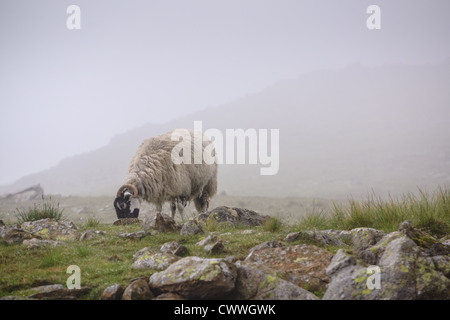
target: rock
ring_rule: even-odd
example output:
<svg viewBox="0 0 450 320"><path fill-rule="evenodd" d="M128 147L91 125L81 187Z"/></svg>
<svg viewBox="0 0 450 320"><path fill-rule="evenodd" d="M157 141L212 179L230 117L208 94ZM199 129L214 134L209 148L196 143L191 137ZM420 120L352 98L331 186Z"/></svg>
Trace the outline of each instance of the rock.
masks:
<svg viewBox="0 0 450 320"><path fill-rule="evenodd" d="M327 290L323 299L393 300L440 299L450 299L450 281L448 277L450 269L450 255L434 255L444 250L438 241L422 231L413 228L408 221L399 226L400 231L390 233L381 238L376 244L363 250L354 250L353 254L339 250L333 258L327 269L327 273L331 280ZM369 267L375 267L379 270L376 275L369 271ZM378 279L379 287L369 287Z"/></svg>
<svg viewBox="0 0 450 320"><path fill-rule="evenodd" d="M245 263L239 263L236 264L238 268L238 274L233 298L239 300L319 300L316 296L302 288L299 287L288 281L281 279L274 275L267 274L261 270Z"/></svg>
<svg viewBox="0 0 450 320"><path fill-rule="evenodd" d="M14 225L5 225L1 226L0 224L0 237L3 238L9 231L14 229L18 230L22 230L21 229L20 225L16 224Z"/></svg>
<svg viewBox="0 0 450 320"><path fill-rule="evenodd" d="M188 252L188 248L183 245L182 245L175 241L174 241L163 244L160 249L160 251L163 253L169 253L180 257L186 255Z"/></svg>
<svg viewBox="0 0 450 320"><path fill-rule="evenodd" d="M156 252L152 247L147 247L138 251L133 257L135 260L131 268L138 269L144 269L163 270L169 267L171 264L180 259L178 256L168 253Z"/></svg>
<svg viewBox="0 0 450 320"><path fill-rule="evenodd" d="M349 231L322 230L318 231L303 231L290 233L285 237L284 241L291 242L299 240L318 245L325 246L341 246L345 245L345 242L349 240Z"/></svg>
<svg viewBox="0 0 450 320"><path fill-rule="evenodd" d="M187 257L179 260L171 265L164 271L153 274L150 278L149 283L150 287L154 292L159 294L169 292L178 294L188 299L219 299L226 296L234 289L237 275L237 269L235 265L221 259L208 259L196 257Z"/></svg>
<svg viewBox="0 0 450 320"><path fill-rule="evenodd" d="M181 235L185 236L196 235L194 234L204 233L203 229L202 228L198 222L196 220L192 219L183 224L183 225L180 232Z"/></svg>
<svg viewBox="0 0 450 320"><path fill-rule="evenodd" d="M224 248L222 240L217 234L210 234L208 237L198 242L197 243L198 246L203 246L204 250L209 253L212 254L220 253L224 252Z"/></svg>
<svg viewBox="0 0 450 320"><path fill-rule="evenodd" d="M243 262L261 270L268 274L276 274L283 279L291 282L297 286L304 288L310 291L325 291L329 279L326 273L326 269L334 255L328 251L313 245L303 244L301 245L286 247L265 248L251 251Z"/></svg>
<svg viewBox="0 0 450 320"><path fill-rule="evenodd" d="M38 248L44 246L50 246L55 247L59 246L63 244L61 241L51 240L44 240L33 238L32 239L23 241L23 245L30 249Z"/></svg>
<svg viewBox="0 0 450 320"><path fill-rule="evenodd" d="M357 228L350 230L351 236L352 234L351 242L355 251L363 251L369 247L374 245L378 242L387 234L383 232L372 228Z"/></svg>
<svg viewBox="0 0 450 320"><path fill-rule="evenodd" d="M169 293L164 293L160 295L159 295L153 300L186 300L186 299L178 294L174 293L173 293L167 292Z"/></svg>
<svg viewBox="0 0 450 320"><path fill-rule="evenodd" d="M225 252L225 249L222 241L217 241L217 242L204 246L204 249L207 253L212 254L216 254Z"/></svg>
<svg viewBox="0 0 450 320"><path fill-rule="evenodd" d="M87 231L83 232L79 239L79 241L91 240L95 238L100 235L104 235L107 233L103 231L85 230Z"/></svg>
<svg viewBox="0 0 450 320"><path fill-rule="evenodd" d="M33 287L32 290L36 291L38 293L46 293L64 289L64 286L61 284L53 284L51 285L46 285L37 287Z"/></svg>
<svg viewBox="0 0 450 320"><path fill-rule="evenodd" d="M100 300L121 300L124 290L123 286L119 284L115 284L115 285L110 286L105 289L100 297Z"/></svg>
<svg viewBox="0 0 450 320"><path fill-rule="evenodd" d="M266 222L269 217L261 215L254 211L242 208L230 208L225 206L221 206L209 211L205 213L200 214L197 218L200 222L205 222L209 219L214 219L219 222L228 222L234 225L241 224L250 227L258 226L262 225Z"/></svg>
<svg viewBox="0 0 450 320"><path fill-rule="evenodd" d="M259 250L267 248L277 248L285 246L280 242L278 241L267 241L265 242L260 244L250 249L250 253L256 250Z"/></svg>
<svg viewBox="0 0 450 320"><path fill-rule="evenodd" d="M89 293L92 289L89 287L83 287L79 289L73 289L61 288L60 286L56 286L52 289L48 289L38 293L28 296L28 298L36 299L53 300L74 300L85 294Z"/></svg>
<svg viewBox="0 0 450 320"><path fill-rule="evenodd" d="M41 220L26 222L22 223L21 228L26 231L31 233L35 236L45 239L58 240L62 241L69 240L77 240L81 237L76 227L72 222L47 218Z"/></svg>
<svg viewBox="0 0 450 320"><path fill-rule="evenodd" d="M125 233L119 233L118 236L121 237L129 239L141 239L146 236L148 235L148 233L144 231L137 231L139 232Z"/></svg>
<svg viewBox="0 0 450 320"><path fill-rule="evenodd" d="M38 184L13 194L9 194L4 198L9 200L13 200L17 203L18 202L23 202L40 199L43 198L44 194L44 189L39 185L41 184Z"/></svg>
<svg viewBox="0 0 450 320"><path fill-rule="evenodd" d="M122 300L150 300L154 298L153 294L150 290L149 286L145 278L139 278L141 279L134 280L124 291L122 296Z"/></svg>
<svg viewBox="0 0 450 320"><path fill-rule="evenodd" d="M29 232L19 229L9 229L3 237L3 239L8 245L19 243L23 243L24 240L28 240L34 238L34 235Z"/></svg>
<svg viewBox="0 0 450 320"><path fill-rule="evenodd" d="M221 240L220 236L214 233L213 233L209 235L204 239L199 241L195 244L199 246L204 246L210 244L212 244L216 242Z"/></svg>
<svg viewBox="0 0 450 320"><path fill-rule="evenodd" d="M361 297L370 299L369 295L377 290L372 290L368 291L367 282L368 275L366 275L367 267L359 265L353 256L340 249L333 258L327 269L327 274L331 279L327 289L323 297L323 300L344 300L361 299ZM363 292L368 295L362 295Z"/></svg>
<svg viewBox="0 0 450 320"><path fill-rule="evenodd" d="M176 223L174 219L165 214L158 212L154 213L144 219L143 226L144 231L148 232L152 230L163 232L178 232L181 227Z"/></svg>
<svg viewBox="0 0 450 320"><path fill-rule="evenodd" d="M440 242L440 241L426 233L418 229L415 229L410 221L405 221L399 224L399 231L406 235L406 236L412 240L420 247L425 250L431 255L442 255L442 254L446 255L450 254L450 247Z"/></svg>
<svg viewBox="0 0 450 320"><path fill-rule="evenodd" d="M137 218L122 218L113 222L113 225L125 225L138 224L142 222Z"/></svg>

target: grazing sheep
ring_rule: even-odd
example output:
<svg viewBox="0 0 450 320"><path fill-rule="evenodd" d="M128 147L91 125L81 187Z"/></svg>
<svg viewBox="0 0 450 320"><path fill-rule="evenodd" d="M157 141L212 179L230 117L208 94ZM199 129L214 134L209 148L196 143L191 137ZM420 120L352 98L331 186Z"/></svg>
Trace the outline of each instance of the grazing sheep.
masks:
<svg viewBox="0 0 450 320"><path fill-rule="evenodd" d="M217 163L206 164L204 158L199 165L194 163L195 150L205 151L205 147L213 143L200 133L195 134L198 139L194 139L194 131L181 129L185 134L183 141L191 140L191 164L185 163L175 164L171 157L172 151L175 147L179 147L180 141L172 141L172 131L146 140L140 145L130 164L129 171L122 186L118 190L114 205L118 218L138 218L140 205L142 200L155 204L157 212L161 212L163 203L170 201L172 216L174 218L177 208L184 222L183 211L187 203L193 199L196 208L199 213L207 211L209 204L209 199L217 192ZM208 150L212 150L212 156L215 157L215 150L209 146ZM181 149L179 156L183 156L185 149Z"/></svg>

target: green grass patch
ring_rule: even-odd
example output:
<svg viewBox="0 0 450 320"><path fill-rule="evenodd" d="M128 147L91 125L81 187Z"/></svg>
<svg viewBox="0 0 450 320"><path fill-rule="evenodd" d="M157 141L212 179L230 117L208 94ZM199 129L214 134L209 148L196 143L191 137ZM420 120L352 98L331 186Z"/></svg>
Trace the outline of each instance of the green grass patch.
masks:
<svg viewBox="0 0 450 320"><path fill-rule="evenodd" d="M357 201L351 198L346 205L334 205L332 212L328 214L323 211L313 212L302 217L296 227L296 229L306 230L317 229L321 230L330 229L348 230L359 227L369 227L389 232L397 230L399 223L409 219L415 227L422 229L436 236L443 236L449 234L450 230L450 189L439 188L431 193L419 190L418 196L410 193L399 198L382 199L373 195L369 197L364 201Z"/></svg>
<svg viewBox="0 0 450 320"><path fill-rule="evenodd" d="M53 202L51 196L49 199L45 199L43 195L42 199L42 203L34 203L32 207L24 210L16 209L16 214L19 224L29 221L35 221L43 219L48 218L59 220L63 219L63 210L59 206L59 202Z"/></svg>

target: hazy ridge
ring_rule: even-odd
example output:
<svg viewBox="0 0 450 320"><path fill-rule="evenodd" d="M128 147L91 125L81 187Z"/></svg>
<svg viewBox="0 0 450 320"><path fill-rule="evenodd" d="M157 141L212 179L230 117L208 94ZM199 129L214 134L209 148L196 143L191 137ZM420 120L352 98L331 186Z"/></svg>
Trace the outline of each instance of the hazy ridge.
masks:
<svg viewBox="0 0 450 320"><path fill-rule="evenodd" d="M363 196L373 192L382 195L389 193L394 195L423 188L434 188L438 185L450 185L450 89L450 59L438 65L414 66L390 65L374 68L369 68L355 65L339 70L324 70L303 75L297 79L281 81L258 93L246 96L226 105L208 108L203 111L180 117L163 125L148 124L114 137L107 146L63 160L54 168L23 177L12 185L0 187L1 194L14 192L40 182L46 193L69 195L112 195L121 183L133 154L143 139L179 127L192 128L195 120L203 120L203 129L263 128L280 130L280 168L278 174L273 176L259 176L260 165L220 165L219 170L219 192L224 191L228 194L250 196L285 196L343 198L350 195ZM132 113L132 105L128 115Z"/></svg>

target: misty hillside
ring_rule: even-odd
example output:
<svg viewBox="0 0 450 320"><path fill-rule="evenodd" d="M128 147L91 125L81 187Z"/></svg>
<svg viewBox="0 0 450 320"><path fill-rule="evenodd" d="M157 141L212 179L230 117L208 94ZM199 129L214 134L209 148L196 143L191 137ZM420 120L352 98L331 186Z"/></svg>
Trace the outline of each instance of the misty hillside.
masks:
<svg viewBox="0 0 450 320"><path fill-rule="evenodd" d="M279 82L258 93L248 95L226 105L208 108L203 111L180 117L163 125L152 125L152 119L148 119L149 124L114 137L109 144L95 151L67 158L51 169L24 177L12 185L0 188L1 193L11 193L39 182L47 193L70 195L114 195L127 171L132 156L143 139L179 127L193 128L194 120L203 120L203 131L210 128L227 129L280 129L280 166L277 176L263 176L259 174L261 165L220 165L219 170L219 192L236 195L272 196L332 197L365 196L374 191L377 195L396 194L417 190L417 187L429 187L450 184L450 59L440 65L414 66L390 65L374 68L369 68L355 65L339 70L324 70L303 75L297 79ZM129 110L124 116L132 115L132 105Z"/></svg>

